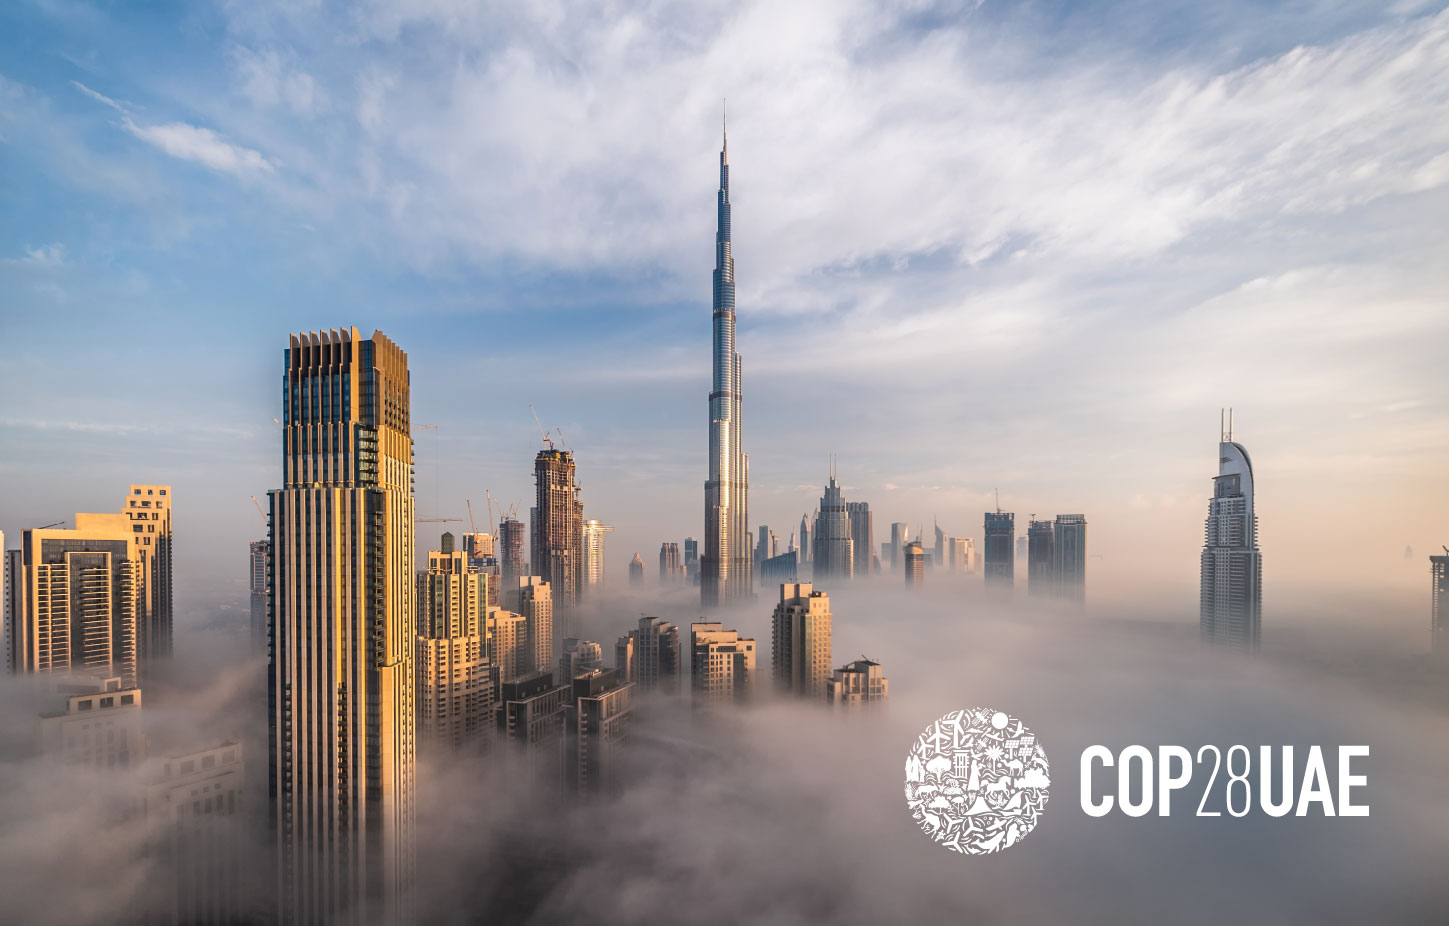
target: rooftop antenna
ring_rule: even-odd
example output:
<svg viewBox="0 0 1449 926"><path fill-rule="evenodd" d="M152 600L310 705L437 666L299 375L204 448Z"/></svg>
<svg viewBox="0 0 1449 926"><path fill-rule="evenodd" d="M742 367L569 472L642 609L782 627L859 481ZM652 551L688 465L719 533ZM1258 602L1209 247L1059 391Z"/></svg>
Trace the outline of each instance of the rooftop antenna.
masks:
<svg viewBox="0 0 1449 926"><path fill-rule="evenodd" d="M722 148L723 152L727 157L727 98L722 98L722 135L723 143Z"/></svg>
<svg viewBox="0 0 1449 926"><path fill-rule="evenodd" d="M1227 438L1230 443L1233 438L1233 410L1230 406L1228 410L1228 423Z"/></svg>
<svg viewBox="0 0 1449 926"><path fill-rule="evenodd" d="M995 495L995 503L996 513L1000 514L1001 512L999 501L999 488L994 489Z"/></svg>

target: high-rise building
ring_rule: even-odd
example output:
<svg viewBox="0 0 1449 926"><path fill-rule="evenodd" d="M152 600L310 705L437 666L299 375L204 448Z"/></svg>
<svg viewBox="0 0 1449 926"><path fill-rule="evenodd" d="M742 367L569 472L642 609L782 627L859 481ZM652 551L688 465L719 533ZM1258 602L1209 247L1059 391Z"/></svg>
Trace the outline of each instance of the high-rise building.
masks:
<svg viewBox="0 0 1449 926"><path fill-rule="evenodd" d="M527 660L528 671L551 671L553 667L553 644L555 633L554 603L550 583L537 576L524 576L519 578L510 598L510 608L525 618L526 649L523 658Z"/></svg>
<svg viewBox="0 0 1449 926"><path fill-rule="evenodd" d="M725 702L745 702L753 696L756 667L755 639L740 637L736 630L724 628L721 622L697 622L691 624L692 700L696 707Z"/></svg>
<svg viewBox="0 0 1449 926"><path fill-rule="evenodd" d="M985 580L988 586L1011 587L1014 583L1014 554L1013 549L1014 527L1014 513L997 511L984 514L984 564Z"/></svg>
<svg viewBox="0 0 1449 926"><path fill-rule="evenodd" d="M573 784L580 794L612 794L620 789L619 755L626 746L632 724L632 701L635 684L618 678L615 670L596 667L571 678L572 703L568 727L571 742L569 751L574 760Z"/></svg>
<svg viewBox="0 0 1449 926"><path fill-rule="evenodd" d="M123 511L137 540L137 549L141 560L139 574L138 655L142 664L170 656L172 652L173 624L173 559L171 519L172 487L161 485L132 485Z"/></svg>
<svg viewBox="0 0 1449 926"><path fill-rule="evenodd" d="M566 759L567 749L566 727L570 706L571 688L567 685L556 684L551 670L544 669L502 684L500 692L499 731L505 742L523 753L529 778L549 788L562 788L570 782L572 769Z"/></svg>
<svg viewBox="0 0 1449 926"><path fill-rule="evenodd" d="M642 559L636 551L629 565L629 581L631 586L643 585L645 567Z"/></svg>
<svg viewBox="0 0 1449 926"><path fill-rule="evenodd" d="M1055 518L1052 551L1055 595L1080 604L1085 600L1086 545L1086 520L1083 514L1059 514Z"/></svg>
<svg viewBox="0 0 1449 926"><path fill-rule="evenodd" d="M582 593L584 574L582 508L575 479L575 466L571 451L554 448L551 444L538 452L535 461L536 500L532 540L532 572L552 587L555 603L566 610L577 604Z"/></svg>
<svg viewBox="0 0 1449 926"><path fill-rule="evenodd" d="M603 654L601 645L593 641L581 640L577 638L569 638L564 641L562 655L560 656L557 678L561 683L572 679L580 673L603 668Z"/></svg>
<svg viewBox="0 0 1449 926"><path fill-rule="evenodd" d="M279 850L279 920L284 923L331 921L401 923L411 921L416 803L414 514L408 356L379 331L364 340L354 328L291 335L283 378L283 488L270 491L272 650L268 676L271 717L271 785Z"/></svg>
<svg viewBox="0 0 1449 926"><path fill-rule="evenodd" d="M802 554L801 562L807 564L812 562L813 550L812 529L811 525L812 519L809 514L802 515L800 530L800 547Z"/></svg>
<svg viewBox="0 0 1449 926"><path fill-rule="evenodd" d="M879 664L867 659L860 659L836 669L826 684L826 699L832 707L855 708L884 702L888 695L888 683Z"/></svg>
<svg viewBox="0 0 1449 926"><path fill-rule="evenodd" d="M966 572L975 572L977 566L974 539L951 537L946 540L947 559L946 564L951 571Z"/></svg>
<svg viewBox="0 0 1449 926"><path fill-rule="evenodd" d="M825 486L815 527L815 547L813 559L813 575L815 579L836 578L849 579L853 576L854 562L854 552L850 518L844 493L838 484L832 462L828 482Z"/></svg>
<svg viewBox="0 0 1449 926"><path fill-rule="evenodd" d="M926 555L920 540L914 540L907 543L904 551L903 566L905 584L909 586L920 586L924 581Z"/></svg>
<svg viewBox="0 0 1449 926"><path fill-rule="evenodd" d="M683 543L685 580L693 584L699 584L699 554L698 541L687 537Z"/></svg>
<svg viewBox="0 0 1449 926"><path fill-rule="evenodd" d="M1219 442L1219 474L1214 479L1214 488L1205 529L1205 544L1201 557L1200 632L1203 642L1254 653L1259 647L1261 632L1261 556L1258 548L1252 465L1246 449L1232 440L1231 422Z"/></svg>
<svg viewBox="0 0 1449 926"><path fill-rule="evenodd" d="M249 555L249 589L250 593L249 636L252 652L257 653L265 653L268 647L268 617L267 608L268 594L267 590L268 576L269 543L265 540L250 542Z"/></svg>
<svg viewBox="0 0 1449 926"><path fill-rule="evenodd" d="M1031 519L1028 523L1027 541L1028 545L1027 563L1028 567L1028 593L1034 596L1051 596L1056 594L1056 589L1053 547L1054 525L1052 521Z"/></svg>
<svg viewBox="0 0 1449 926"><path fill-rule="evenodd" d="M637 629L620 638L616 646L616 666L621 672L621 680L636 682L641 691L658 690L667 694L679 694L681 687L680 662L681 657L679 633L676 625L659 617L641 617Z"/></svg>
<svg viewBox="0 0 1449 926"><path fill-rule="evenodd" d="M3 587L3 610L6 653L6 668L12 674L24 671L23 666L25 647L23 634L25 625L26 610L23 596L25 585L23 563L23 549L4 549L3 532L0 532L0 548L4 555L3 572L0 582Z"/></svg>
<svg viewBox="0 0 1449 926"><path fill-rule="evenodd" d="M852 573L854 577L860 578L869 576L872 572L875 546L873 536L873 517L867 502L847 502L846 507L849 520L852 541L853 561Z"/></svg>
<svg viewBox="0 0 1449 926"><path fill-rule="evenodd" d="M11 599L20 612L18 621L12 615L10 644L15 672L60 672L81 674L95 678L120 677L123 688L137 687L139 625L143 612L142 593L144 562L140 552L140 538L123 514L76 514L76 529L48 528L25 529L21 538L19 591Z"/></svg>
<svg viewBox="0 0 1449 926"><path fill-rule="evenodd" d="M1431 565L1431 650L1435 656L1449 660L1449 547L1444 547L1444 555L1433 555L1429 557Z"/></svg>
<svg viewBox="0 0 1449 926"><path fill-rule="evenodd" d="M241 875L245 841L244 812L245 789L241 744L229 741L203 749L178 752L166 757L158 779L147 785L145 811L160 864L156 867L164 883L157 886L161 895L167 898L170 923L182 926L197 924L226 924L250 921L252 900L242 886Z"/></svg>
<svg viewBox="0 0 1449 926"><path fill-rule="evenodd" d="M605 525L596 519L585 519L582 523L584 578L586 586L599 586L604 583L605 569L605 535L613 530L612 526Z"/></svg>
<svg viewBox="0 0 1449 926"><path fill-rule="evenodd" d="M683 583L685 579L685 568L680 558L679 545L674 542L663 542L661 546L659 556L659 580L661 584L672 584Z"/></svg>
<svg viewBox="0 0 1449 926"><path fill-rule="evenodd" d="M931 565L934 568L942 567L945 562L945 551L944 546L945 536L943 531L933 517L934 541L934 553Z"/></svg>
<svg viewBox="0 0 1449 926"><path fill-rule="evenodd" d="M1024 535L1016 537L1016 558L1026 560L1028 555L1028 537Z"/></svg>
<svg viewBox="0 0 1449 926"><path fill-rule="evenodd" d="M126 685L123 678L91 676L87 679L61 683L58 693L64 705L57 710L40 714L40 741L43 756L58 762L88 767L97 771L139 767L146 759L142 720L142 689Z"/></svg>
<svg viewBox="0 0 1449 926"><path fill-rule="evenodd" d="M762 583L776 584L798 578L800 574L798 551L792 551L769 558L760 565L759 572Z"/></svg>
<svg viewBox="0 0 1449 926"><path fill-rule="evenodd" d="M514 681L533 672L535 653L530 636L530 617L511 611L498 609L490 612L490 620L493 636L490 649L490 661L497 666L501 683Z"/></svg>
<svg viewBox="0 0 1449 926"><path fill-rule="evenodd" d="M900 568L903 564L904 548L911 539L909 526L903 522L893 522L891 526L891 539L888 549L888 567L893 571Z"/></svg>
<svg viewBox="0 0 1449 926"><path fill-rule="evenodd" d="M417 669L417 726L418 752L426 756L458 751L487 751L494 730L495 686L499 670L490 662L490 632L489 585L496 577L480 572L466 551L454 549L452 534L443 534L442 550L429 552L427 571L417 574L417 636L415 657Z"/></svg>
<svg viewBox="0 0 1449 926"><path fill-rule="evenodd" d="M518 577L528 574L527 564L525 558L525 530L523 522L510 517L506 517L500 520L497 544L497 554L503 587L512 588Z"/></svg>
<svg viewBox="0 0 1449 926"><path fill-rule="evenodd" d="M757 573L764 561L778 555L778 538L774 531L765 525L759 525L758 530L758 541L754 553L754 568Z"/></svg>
<svg viewBox="0 0 1449 926"><path fill-rule="evenodd" d="M825 592L814 590L811 583L782 583L780 599L772 614L772 666L775 685L782 690L814 699L824 698L826 692L826 683L831 673L831 643L832 629L829 599Z"/></svg>
<svg viewBox="0 0 1449 926"><path fill-rule="evenodd" d="M702 605L706 608L753 597L752 561L748 513L748 457L742 445L742 366L736 343L734 262L731 251L731 209L726 135L720 156L720 182L717 198L716 264L713 276L713 318L712 389L709 396L709 470L705 490L705 545L700 564Z"/></svg>

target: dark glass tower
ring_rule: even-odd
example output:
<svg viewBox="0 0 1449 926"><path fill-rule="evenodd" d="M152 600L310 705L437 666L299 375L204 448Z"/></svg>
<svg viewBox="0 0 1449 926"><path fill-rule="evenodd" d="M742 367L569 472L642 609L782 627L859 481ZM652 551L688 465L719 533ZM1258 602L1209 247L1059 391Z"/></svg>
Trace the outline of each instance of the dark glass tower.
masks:
<svg viewBox="0 0 1449 926"><path fill-rule="evenodd" d="M716 266L713 276L713 375L709 403L709 477L705 487L705 546L701 559L701 602L707 608L752 596L752 556L748 518L748 458L742 448L741 417L741 359L736 350L734 265L731 250L731 213L726 134L720 157L720 184L717 196Z"/></svg>

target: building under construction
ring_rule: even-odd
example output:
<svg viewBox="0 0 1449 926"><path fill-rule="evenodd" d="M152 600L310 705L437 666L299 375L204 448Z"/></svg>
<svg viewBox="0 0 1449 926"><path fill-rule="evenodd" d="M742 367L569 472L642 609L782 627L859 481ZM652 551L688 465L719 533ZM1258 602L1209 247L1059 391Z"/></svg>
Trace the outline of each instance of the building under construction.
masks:
<svg viewBox="0 0 1449 926"><path fill-rule="evenodd" d="M556 448L549 441L547 446L539 451L535 460L536 502L532 512L532 571L552 586L555 604L564 608L575 606L580 598L584 576L582 506L575 481L575 465L571 452Z"/></svg>

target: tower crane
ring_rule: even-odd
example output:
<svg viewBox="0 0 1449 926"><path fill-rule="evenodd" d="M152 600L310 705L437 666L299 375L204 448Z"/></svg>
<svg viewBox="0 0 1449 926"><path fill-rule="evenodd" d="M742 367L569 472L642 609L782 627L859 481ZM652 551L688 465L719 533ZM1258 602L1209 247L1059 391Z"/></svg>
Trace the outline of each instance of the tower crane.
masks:
<svg viewBox="0 0 1449 926"><path fill-rule="evenodd" d="M530 403L529 407L539 431L542 440L550 450L554 449L554 445L552 440L547 434L542 427L533 404Z"/></svg>
<svg viewBox="0 0 1449 926"><path fill-rule="evenodd" d="M251 498L259 513L263 517L264 521L267 520L267 515L261 506L256 496L252 494Z"/></svg>

